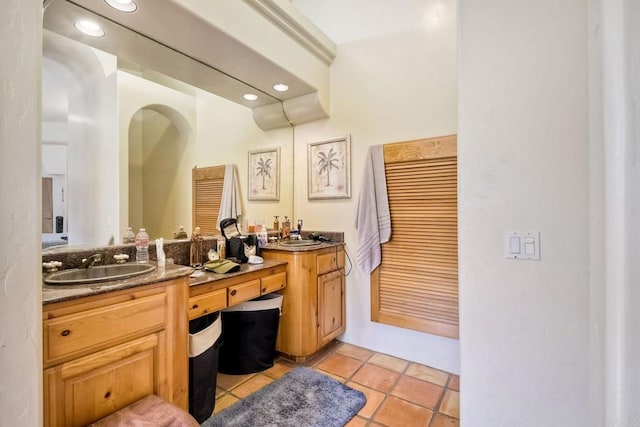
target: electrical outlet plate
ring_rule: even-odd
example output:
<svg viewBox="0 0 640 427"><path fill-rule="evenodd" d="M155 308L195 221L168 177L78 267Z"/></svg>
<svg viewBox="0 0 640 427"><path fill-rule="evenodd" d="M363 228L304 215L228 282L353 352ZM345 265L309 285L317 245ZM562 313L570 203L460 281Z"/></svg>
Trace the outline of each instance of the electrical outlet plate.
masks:
<svg viewBox="0 0 640 427"><path fill-rule="evenodd" d="M540 232L505 232L505 258L519 260L540 260Z"/></svg>

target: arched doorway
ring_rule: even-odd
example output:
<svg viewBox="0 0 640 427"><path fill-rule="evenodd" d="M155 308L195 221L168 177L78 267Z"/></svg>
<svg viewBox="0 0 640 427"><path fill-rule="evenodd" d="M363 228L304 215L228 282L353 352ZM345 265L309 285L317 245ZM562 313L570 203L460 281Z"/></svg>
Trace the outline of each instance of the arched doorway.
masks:
<svg viewBox="0 0 640 427"><path fill-rule="evenodd" d="M129 124L129 142L128 147L129 169L129 225L135 230L145 227L151 238L171 238L179 225L188 224L190 218L191 196L184 188L189 188L190 176L190 146L194 133L185 117L178 111L165 105L153 104L139 109L133 116Z"/></svg>

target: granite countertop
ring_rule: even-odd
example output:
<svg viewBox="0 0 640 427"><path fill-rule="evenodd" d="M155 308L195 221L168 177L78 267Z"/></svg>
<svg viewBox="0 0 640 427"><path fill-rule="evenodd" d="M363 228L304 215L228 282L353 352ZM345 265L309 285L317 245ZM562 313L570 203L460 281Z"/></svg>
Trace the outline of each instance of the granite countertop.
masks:
<svg viewBox="0 0 640 427"><path fill-rule="evenodd" d="M266 260L261 264L242 264L239 271L221 274L202 270L195 270L191 267L173 264L167 264L163 272L157 269L153 272L130 278L119 280L99 282L93 284L79 285L50 285L43 282L42 291L43 305L121 290L171 280L189 275L189 286L194 286L239 276L287 264L285 261ZM155 265L155 261L149 263Z"/></svg>
<svg viewBox="0 0 640 427"><path fill-rule="evenodd" d="M152 272L137 276L125 279L110 281L99 282L91 284L81 285L49 285L43 282L42 289L42 299L43 305L95 295L152 284L175 279L189 275L194 271L192 267L173 264L167 264L163 270L157 269ZM155 261L149 263L155 265Z"/></svg>
<svg viewBox="0 0 640 427"><path fill-rule="evenodd" d="M194 271L190 277L189 286L194 286L226 279L235 277L258 271L275 267L288 264L286 261L265 260L262 264L250 264L246 263L242 264L239 271L228 273L216 273L203 270Z"/></svg>
<svg viewBox="0 0 640 427"><path fill-rule="evenodd" d="M321 249L329 248L333 248L337 246L343 246L345 242L314 242L314 244L302 245L297 246L295 245L284 245L280 243L270 243L263 247L262 250L274 250L290 252L302 252L313 251Z"/></svg>

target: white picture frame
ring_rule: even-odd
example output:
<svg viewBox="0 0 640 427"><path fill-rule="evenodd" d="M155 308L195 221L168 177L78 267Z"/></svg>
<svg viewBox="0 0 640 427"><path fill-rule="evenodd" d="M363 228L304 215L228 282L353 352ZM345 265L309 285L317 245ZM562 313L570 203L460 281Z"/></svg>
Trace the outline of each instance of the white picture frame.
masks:
<svg viewBox="0 0 640 427"><path fill-rule="evenodd" d="M350 136L349 134L313 142L308 144L308 200L351 198L350 167Z"/></svg>
<svg viewBox="0 0 640 427"><path fill-rule="evenodd" d="M280 183L280 147L252 150L248 154L248 200L253 201L279 201Z"/></svg>

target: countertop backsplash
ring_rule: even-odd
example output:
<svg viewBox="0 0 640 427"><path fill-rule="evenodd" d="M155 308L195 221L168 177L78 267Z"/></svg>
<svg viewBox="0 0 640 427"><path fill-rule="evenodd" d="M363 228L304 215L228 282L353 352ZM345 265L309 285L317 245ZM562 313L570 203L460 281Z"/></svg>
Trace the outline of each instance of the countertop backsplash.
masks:
<svg viewBox="0 0 640 427"><path fill-rule="evenodd" d="M77 268L82 264L82 259L87 258L94 254L99 253L103 255L103 264L114 264L116 260L112 257L117 254L125 254L129 255L128 262L135 261L136 249L134 243L126 244L99 246L65 246L48 249L42 252L42 262L57 261L63 262L61 269ZM167 259L173 259L174 264L189 266L190 256L190 239L184 239L176 240L172 239L166 239L163 244L164 251ZM304 239L311 239L311 234L316 233L334 242L344 242L344 232L321 231L303 230L302 235ZM217 237L205 236L203 242L203 254L207 254L210 249L216 249L217 245ZM157 260L156 251L155 240L150 239L149 244L149 258L153 261Z"/></svg>
<svg viewBox="0 0 640 427"><path fill-rule="evenodd" d="M43 251L42 256L43 262L55 261L59 261L63 262L62 269L77 268L81 265L83 258L87 258L93 254L100 253L103 255L103 264L114 264L116 260L112 257L117 254L125 254L129 255L128 262L135 261L136 251L135 244L126 244L90 247L86 246L77 246L61 247ZM167 259L173 259L173 264L185 265L189 265L190 255L190 239L185 239L175 240L164 240L163 247ZM206 254L212 248L216 249L217 243L216 237L204 237L203 244L203 254ZM149 258L154 261L157 260L155 240L149 239Z"/></svg>

